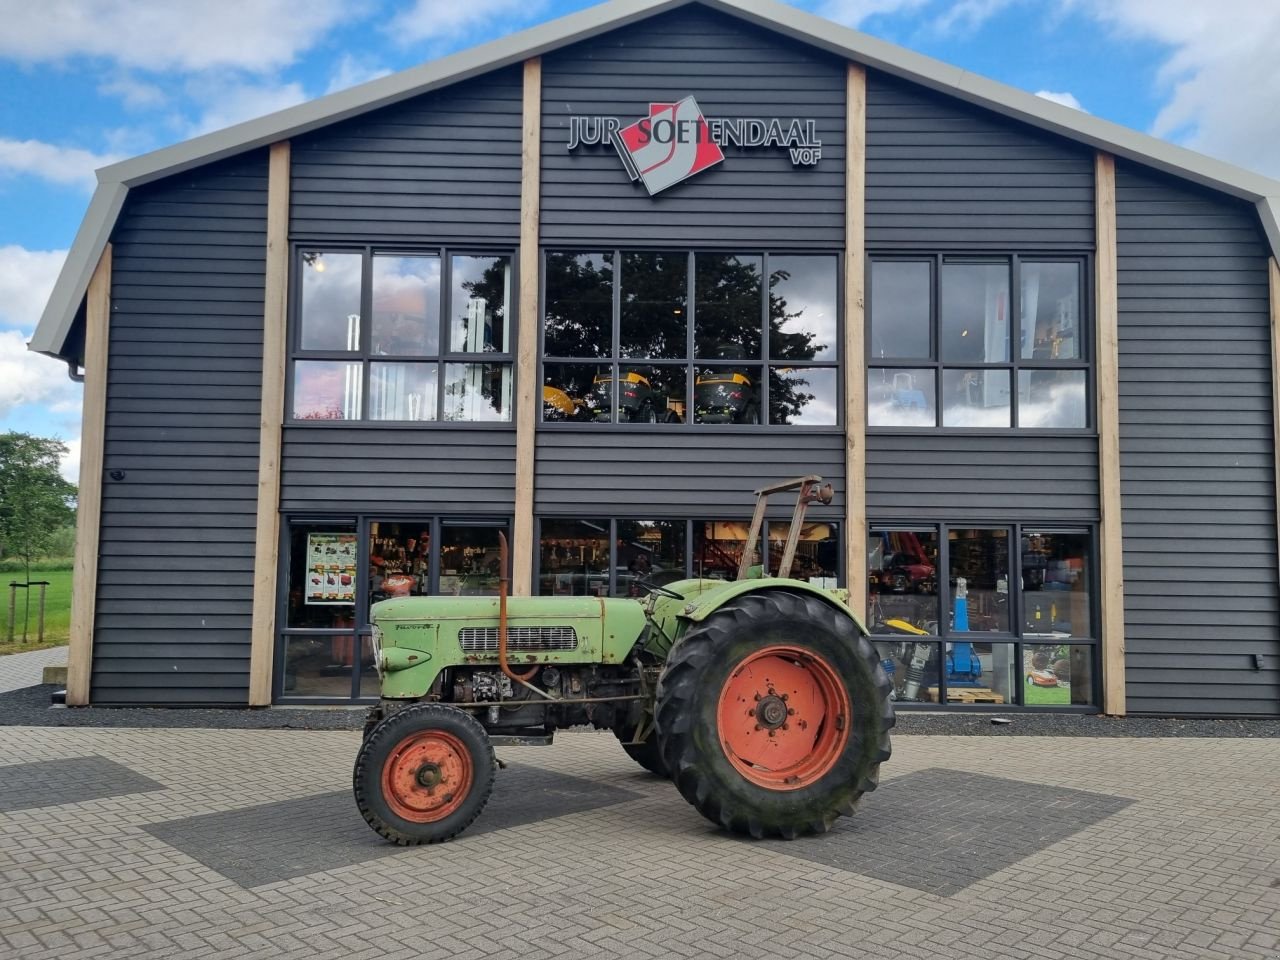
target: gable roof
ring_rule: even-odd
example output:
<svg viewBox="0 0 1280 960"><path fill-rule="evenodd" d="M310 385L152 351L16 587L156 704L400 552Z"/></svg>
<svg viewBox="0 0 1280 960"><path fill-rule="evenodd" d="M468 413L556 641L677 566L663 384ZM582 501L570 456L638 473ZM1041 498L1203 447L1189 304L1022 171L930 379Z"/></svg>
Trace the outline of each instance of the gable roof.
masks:
<svg viewBox="0 0 1280 960"><path fill-rule="evenodd" d="M1280 255L1280 182L927 57L774 0L610 0L599 5L451 55L308 102L100 169L97 187L28 349L60 358L93 272L122 208L129 189L271 143L277 142L528 59L691 3L697 3L822 50L1022 122L1255 204L1273 255Z"/></svg>

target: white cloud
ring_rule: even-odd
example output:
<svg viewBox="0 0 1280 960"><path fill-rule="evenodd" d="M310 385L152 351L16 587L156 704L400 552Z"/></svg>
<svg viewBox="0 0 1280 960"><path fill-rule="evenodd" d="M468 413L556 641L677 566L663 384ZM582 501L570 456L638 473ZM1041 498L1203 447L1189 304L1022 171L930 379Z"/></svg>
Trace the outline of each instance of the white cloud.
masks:
<svg viewBox="0 0 1280 960"><path fill-rule="evenodd" d="M81 453L81 438L77 436L72 439L64 440L68 449L68 453L61 458L60 472L64 479L79 484L79 468Z"/></svg>
<svg viewBox="0 0 1280 960"><path fill-rule="evenodd" d="M190 72L227 66L252 71L271 70L291 63L340 22L362 14L365 5L335 0L221 0L215 3L174 2L167 0L0 0L0 57L24 63L55 62L79 56L94 57L149 70L179 69Z"/></svg>
<svg viewBox="0 0 1280 960"><path fill-rule="evenodd" d="M35 140L17 140L0 138L0 177L20 175L33 176L56 184L92 188L96 181L94 172L97 168L117 161L120 156L97 154L80 148L59 146Z"/></svg>
<svg viewBox="0 0 1280 960"><path fill-rule="evenodd" d="M1171 48L1156 80L1169 97L1152 126L1155 134L1271 175L1280 176L1280 158L1274 146L1280 141L1280 113L1274 106L1280 99L1280 74L1275 65L1275 51L1280 44L1280 4L1255 0L1216 0L1212 5L1199 0L1059 0L1111 27L1121 38L1154 41Z"/></svg>
<svg viewBox="0 0 1280 960"><path fill-rule="evenodd" d="M129 73L121 73L99 84L98 90L105 95L117 97L128 108L134 110L145 110L159 108L168 102L168 95L159 85L148 83Z"/></svg>
<svg viewBox="0 0 1280 960"><path fill-rule="evenodd" d="M18 330L2 330L0 334L0 419L7 418L21 406L36 406L48 408L50 421L55 419L54 414L71 414L80 408L81 387L69 379L67 367L64 363L28 351L25 344L31 333Z"/></svg>
<svg viewBox="0 0 1280 960"><path fill-rule="evenodd" d="M197 101L205 105L199 117L190 125L187 134L193 136L221 129L243 121L257 118L304 102L310 97L299 83L271 84L262 85L239 82L225 77L211 74L192 80L187 86L189 94Z"/></svg>
<svg viewBox="0 0 1280 960"><path fill-rule="evenodd" d="M542 12L546 0L414 0L411 6L395 16L386 26L386 32L402 46L422 42L445 44L465 38L478 28L487 28L500 23L507 29L499 29L497 33L505 33L519 25L530 22Z"/></svg>
<svg viewBox="0 0 1280 960"><path fill-rule="evenodd" d="M389 74L391 70L374 64L362 61L350 54L344 54L332 74L325 92L327 94L358 85Z"/></svg>
<svg viewBox="0 0 1280 960"><path fill-rule="evenodd" d="M1072 93L1064 91L1060 92L1041 90L1035 93L1036 96L1055 103L1078 110L1082 112L1088 113L1079 101Z"/></svg>
<svg viewBox="0 0 1280 960"><path fill-rule="evenodd" d="M0 246L0 327L33 330L46 304L66 255L66 251L33 251L14 245Z"/></svg>

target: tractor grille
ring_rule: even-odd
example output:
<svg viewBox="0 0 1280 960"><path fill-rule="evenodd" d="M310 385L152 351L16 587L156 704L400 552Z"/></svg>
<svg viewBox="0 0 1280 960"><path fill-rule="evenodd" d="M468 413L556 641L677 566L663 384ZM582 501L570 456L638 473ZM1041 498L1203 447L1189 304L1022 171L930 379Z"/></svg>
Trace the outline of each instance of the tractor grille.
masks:
<svg viewBox="0 0 1280 960"><path fill-rule="evenodd" d="M570 626L550 626L546 627L508 627L508 649L514 651L576 650L578 643L576 629ZM459 632L459 643L465 653L496 652L498 648L498 629L494 627L481 628L462 628Z"/></svg>

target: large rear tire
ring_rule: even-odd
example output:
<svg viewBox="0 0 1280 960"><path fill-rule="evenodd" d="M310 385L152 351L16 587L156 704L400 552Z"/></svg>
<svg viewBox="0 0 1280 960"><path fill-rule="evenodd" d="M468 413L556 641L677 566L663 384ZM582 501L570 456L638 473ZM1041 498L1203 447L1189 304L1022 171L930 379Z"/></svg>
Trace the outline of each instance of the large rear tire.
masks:
<svg viewBox="0 0 1280 960"><path fill-rule="evenodd" d="M353 791L361 815L378 834L396 844L406 846L449 841L479 816L492 791L497 762L486 731L474 717L455 707L437 703L422 703L395 711L376 724L365 739L358 754L353 773Z"/></svg>
<svg viewBox="0 0 1280 960"><path fill-rule="evenodd" d="M635 725L625 722L613 728L613 732L628 756L647 771L664 779L669 779L669 773L661 754L657 731L651 730L646 741L638 744L631 742L635 733Z"/></svg>
<svg viewBox="0 0 1280 960"><path fill-rule="evenodd" d="M682 637L673 648L658 685L656 723L663 758L680 793L708 819L732 831L756 837L776 836L788 839L827 831L838 816L852 813L861 796L877 787L879 765L890 757L889 729L895 724L890 688L874 648L849 616L816 596L773 590L732 600Z"/></svg>

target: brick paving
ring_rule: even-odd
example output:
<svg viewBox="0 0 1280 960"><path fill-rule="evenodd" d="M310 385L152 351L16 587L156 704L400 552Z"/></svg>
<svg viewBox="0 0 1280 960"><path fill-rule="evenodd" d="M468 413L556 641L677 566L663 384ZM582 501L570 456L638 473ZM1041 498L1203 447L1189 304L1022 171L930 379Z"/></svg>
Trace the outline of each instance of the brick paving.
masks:
<svg viewBox="0 0 1280 960"><path fill-rule="evenodd" d="M295 876L261 832L264 815L293 814L288 834L312 843L378 843L351 804L345 820L336 795L347 791L358 734L342 731L0 727L0 784L38 763L99 758L163 788L135 790L125 777L108 796L48 796L46 804L0 815L0 956L8 958L254 958L355 960L620 957L1135 958L1280 958L1280 742L1270 739L1015 738L898 736L879 791L865 799L855 819L827 840L757 843L727 837L708 824L665 783L633 766L609 734L569 733L552 748L499 748L515 787L491 812L496 821L447 845L303 862ZM580 797L561 811L516 780L563 776L566 794ZM192 838L197 826L212 825L211 835L240 865L213 857Z"/></svg>
<svg viewBox="0 0 1280 960"><path fill-rule="evenodd" d="M62 646L0 656L0 692L14 691L41 683L43 669L46 665L67 664L67 648Z"/></svg>

